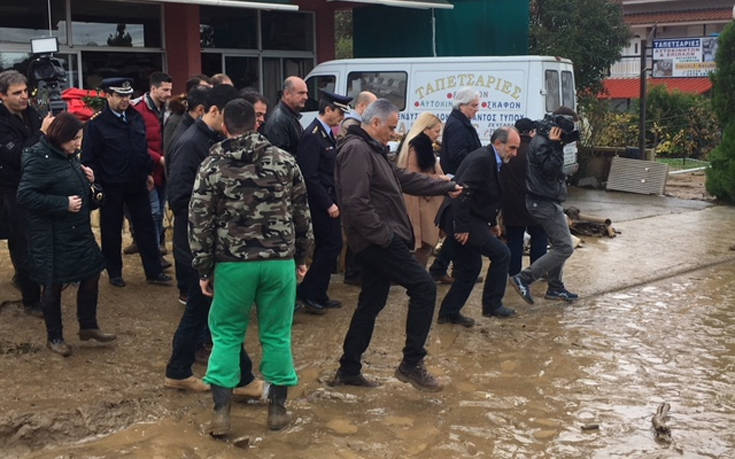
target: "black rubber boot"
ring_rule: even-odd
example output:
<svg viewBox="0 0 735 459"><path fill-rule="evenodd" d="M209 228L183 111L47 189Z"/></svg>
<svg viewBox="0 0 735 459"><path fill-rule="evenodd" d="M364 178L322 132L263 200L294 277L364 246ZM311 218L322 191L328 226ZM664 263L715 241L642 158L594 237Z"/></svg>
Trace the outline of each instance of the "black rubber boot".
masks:
<svg viewBox="0 0 735 459"><path fill-rule="evenodd" d="M214 403L214 413L209 428L210 435L217 437L224 436L230 432L230 414L232 395L232 389L214 385L212 383L211 387Z"/></svg>
<svg viewBox="0 0 735 459"><path fill-rule="evenodd" d="M290 423L290 418L285 407L285 404L287 396L287 387L271 385L268 396L268 418L267 422L270 430L280 430L286 427Z"/></svg>

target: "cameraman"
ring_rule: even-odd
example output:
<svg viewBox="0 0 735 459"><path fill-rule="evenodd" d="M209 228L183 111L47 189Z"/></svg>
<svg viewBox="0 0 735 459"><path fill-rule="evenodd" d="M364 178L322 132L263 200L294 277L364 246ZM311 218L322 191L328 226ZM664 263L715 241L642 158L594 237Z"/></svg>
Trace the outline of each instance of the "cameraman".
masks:
<svg viewBox="0 0 735 459"><path fill-rule="evenodd" d="M12 262L15 269L17 282L22 294L22 300L26 312L37 317L43 317L40 302L40 286L29 278L25 217L17 204L16 194L21 175L21 155L24 149L38 143L41 133L45 133L53 118L50 114L42 119L38 113L29 103L29 94L26 76L14 70L6 70L0 74L0 151L0 217L9 224L8 239L8 246Z"/></svg>
<svg viewBox="0 0 735 459"><path fill-rule="evenodd" d="M551 120L547 119L540 122L538 132L529 145L526 185L527 192L526 205L529 214L541 225L548 236L551 248L547 253L535 261L527 268L511 278L511 284L527 303L533 304L530 288L530 284L546 274L548 281L548 287L545 299L575 301L579 296L566 290L562 278L562 269L565 262L573 253L573 247L567 219L561 204L567 197L566 177L563 171L564 161L563 144L572 142L576 133L574 123L578 118L575 112L569 108L562 106L554 112Z"/></svg>

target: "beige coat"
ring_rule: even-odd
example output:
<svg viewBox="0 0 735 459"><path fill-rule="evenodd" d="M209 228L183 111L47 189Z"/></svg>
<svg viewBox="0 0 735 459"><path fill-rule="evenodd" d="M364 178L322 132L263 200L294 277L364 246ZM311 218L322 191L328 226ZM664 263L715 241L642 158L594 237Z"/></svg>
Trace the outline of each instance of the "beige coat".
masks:
<svg viewBox="0 0 735 459"><path fill-rule="evenodd" d="M435 246L439 239L439 229L434 223L436 215L444 199L444 196L418 196L403 194L408 215L412 225L415 239L415 245L414 249L418 249L424 244ZM436 176L444 174L439 164L437 162L435 173L429 173L423 172L419 169L415 151L411 148L408 153L406 170L416 172L431 176Z"/></svg>

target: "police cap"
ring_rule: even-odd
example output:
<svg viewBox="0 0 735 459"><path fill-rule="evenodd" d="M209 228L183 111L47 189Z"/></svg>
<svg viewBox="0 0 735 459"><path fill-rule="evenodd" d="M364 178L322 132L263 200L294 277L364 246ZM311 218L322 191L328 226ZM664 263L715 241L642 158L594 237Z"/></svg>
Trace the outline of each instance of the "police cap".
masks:
<svg viewBox="0 0 735 459"><path fill-rule="evenodd" d="M114 92L121 95L129 95L133 93L132 80L133 79L121 77L115 77L113 78L106 78L102 81L101 86L102 89L108 92Z"/></svg>
<svg viewBox="0 0 735 459"><path fill-rule="evenodd" d="M340 95L324 90L320 90L321 98L327 101L331 104L335 106L344 112L350 111L349 103L353 99L350 97Z"/></svg>

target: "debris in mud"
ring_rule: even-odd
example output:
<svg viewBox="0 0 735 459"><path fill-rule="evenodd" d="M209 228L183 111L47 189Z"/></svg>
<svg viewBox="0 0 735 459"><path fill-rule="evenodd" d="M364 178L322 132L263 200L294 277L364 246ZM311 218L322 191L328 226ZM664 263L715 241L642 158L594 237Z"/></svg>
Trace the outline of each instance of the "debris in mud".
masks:
<svg viewBox="0 0 735 459"><path fill-rule="evenodd" d="M599 424L589 423L591 424L584 424L581 426L581 430L584 431L600 430L599 429Z"/></svg>
<svg viewBox="0 0 735 459"><path fill-rule="evenodd" d="M341 401L345 402L354 403L358 401L358 397L353 394L330 391L323 388L319 388L307 396L307 400L311 402L322 400Z"/></svg>
<svg viewBox="0 0 735 459"><path fill-rule="evenodd" d="M245 449L249 448L249 445L250 441L249 436L241 436L232 440L232 444L236 447Z"/></svg>
<svg viewBox="0 0 735 459"><path fill-rule="evenodd" d="M0 355L21 355L34 353L38 353L42 348L31 343L23 342L19 343L15 343L3 340L4 341L0 341Z"/></svg>
<svg viewBox="0 0 735 459"><path fill-rule="evenodd" d="M658 408L652 419L652 423L654 428L656 441L667 443L672 443L671 431L670 427L667 425L668 415L670 408L670 404L664 401Z"/></svg>
<svg viewBox="0 0 735 459"><path fill-rule="evenodd" d="M569 218L569 225L571 233L575 235L588 236L605 236L613 238L619 233L612 227L612 221L608 218L600 217L584 214L577 207L570 207L563 210Z"/></svg>

